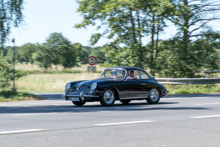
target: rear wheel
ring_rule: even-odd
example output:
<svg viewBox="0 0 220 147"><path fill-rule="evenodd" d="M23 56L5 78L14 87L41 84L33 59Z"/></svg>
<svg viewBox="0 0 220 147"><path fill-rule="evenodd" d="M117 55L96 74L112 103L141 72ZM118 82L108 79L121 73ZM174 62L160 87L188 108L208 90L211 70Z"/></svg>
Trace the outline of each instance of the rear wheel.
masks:
<svg viewBox="0 0 220 147"><path fill-rule="evenodd" d="M77 106L82 106L87 102L84 102L72 101L73 104Z"/></svg>
<svg viewBox="0 0 220 147"><path fill-rule="evenodd" d="M156 89L152 89L150 92L150 96L147 100L148 103L151 104L157 104L159 102L160 98L160 94L158 90Z"/></svg>
<svg viewBox="0 0 220 147"><path fill-rule="evenodd" d="M103 94L100 100L101 105L104 106L112 106L114 103L116 98L116 94L114 90L111 88L106 88L103 92Z"/></svg>
<svg viewBox="0 0 220 147"><path fill-rule="evenodd" d="M120 100L121 103L125 104L129 104L131 100Z"/></svg>

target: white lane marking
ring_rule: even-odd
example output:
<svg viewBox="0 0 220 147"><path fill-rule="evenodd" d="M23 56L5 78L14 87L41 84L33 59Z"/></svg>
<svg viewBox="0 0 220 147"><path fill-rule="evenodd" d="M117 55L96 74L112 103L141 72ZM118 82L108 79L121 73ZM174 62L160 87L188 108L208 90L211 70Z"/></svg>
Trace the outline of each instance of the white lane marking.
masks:
<svg viewBox="0 0 220 147"><path fill-rule="evenodd" d="M16 114L12 116L27 116L38 115L42 115L55 114L61 114L59 113L32 113L28 114Z"/></svg>
<svg viewBox="0 0 220 147"><path fill-rule="evenodd" d="M215 105L220 104L220 102L215 102L217 103L206 103L194 104L197 105Z"/></svg>
<svg viewBox="0 0 220 147"><path fill-rule="evenodd" d="M178 100L182 99L180 100L184 99L182 100L187 99L193 99L191 98L196 99L194 98L199 99L206 99L211 97L190 97L192 96L186 97L185 96L183 97L169 98L163 97L165 98L161 98L161 100Z"/></svg>
<svg viewBox="0 0 220 147"><path fill-rule="evenodd" d="M118 125L132 124L143 123L154 122L156 121L150 120L145 120L141 121L137 121L125 122L123 122L111 123L97 124L93 124L96 126L105 126Z"/></svg>
<svg viewBox="0 0 220 147"><path fill-rule="evenodd" d="M62 112L58 113L35 113L23 114L19 114L11 115L16 117L23 116L29 116L42 115L51 115L58 114L62 115L69 114L78 114L80 113L71 112L67 112L63 113ZM82 114L81 112L80 114Z"/></svg>
<svg viewBox="0 0 220 147"><path fill-rule="evenodd" d="M0 132L0 135L7 134L21 133L35 132L42 131L44 130L42 129L32 129L28 130L20 130L12 131L8 131Z"/></svg>
<svg viewBox="0 0 220 147"><path fill-rule="evenodd" d="M209 118L220 117L220 115L210 115L208 116L202 116L190 117L193 118L197 119L204 118Z"/></svg>
<svg viewBox="0 0 220 147"><path fill-rule="evenodd" d="M37 114L17 114L12 116L24 116L37 115L41 115L39 114L35 113Z"/></svg>
<svg viewBox="0 0 220 147"><path fill-rule="evenodd" d="M29 116L38 115L42 115L55 114L60 114L58 113L34 113L30 114L17 114L12 116Z"/></svg>

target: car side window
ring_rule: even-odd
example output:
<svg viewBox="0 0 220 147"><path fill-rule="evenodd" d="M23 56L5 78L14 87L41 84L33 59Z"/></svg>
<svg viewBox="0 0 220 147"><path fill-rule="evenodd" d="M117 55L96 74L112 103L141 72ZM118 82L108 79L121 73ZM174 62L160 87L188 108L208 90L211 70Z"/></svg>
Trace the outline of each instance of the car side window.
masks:
<svg viewBox="0 0 220 147"><path fill-rule="evenodd" d="M137 80L135 79L140 79L139 73L138 70L132 70L128 71L128 79Z"/></svg>
<svg viewBox="0 0 220 147"><path fill-rule="evenodd" d="M145 72L141 71L140 72L141 79L151 79L149 77Z"/></svg>

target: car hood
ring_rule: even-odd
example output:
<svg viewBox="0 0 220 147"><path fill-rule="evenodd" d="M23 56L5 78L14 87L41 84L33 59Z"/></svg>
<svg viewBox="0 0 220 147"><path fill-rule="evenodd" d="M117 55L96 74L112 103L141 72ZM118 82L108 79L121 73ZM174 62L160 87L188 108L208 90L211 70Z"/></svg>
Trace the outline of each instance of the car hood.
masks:
<svg viewBox="0 0 220 147"><path fill-rule="evenodd" d="M76 84L74 83L76 82L72 82L70 83L74 86L70 86L72 87L68 90L67 90L69 94L75 92L80 93L78 92L85 91L89 91L91 90L91 86L95 81L98 85L98 86L102 84L100 83L104 83L109 81L113 82L113 81L117 82L115 81L121 81L124 79L119 79L103 78L98 78L100 79L96 79L87 81L81 81Z"/></svg>
<svg viewBox="0 0 220 147"><path fill-rule="evenodd" d="M113 81L111 82L116 81L121 81L124 79L119 79L105 78L100 78L96 79L87 81L80 82L80 84L78 85L82 86L86 86L90 88L93 83L96 82L97 84L109 81Z"/></svg>

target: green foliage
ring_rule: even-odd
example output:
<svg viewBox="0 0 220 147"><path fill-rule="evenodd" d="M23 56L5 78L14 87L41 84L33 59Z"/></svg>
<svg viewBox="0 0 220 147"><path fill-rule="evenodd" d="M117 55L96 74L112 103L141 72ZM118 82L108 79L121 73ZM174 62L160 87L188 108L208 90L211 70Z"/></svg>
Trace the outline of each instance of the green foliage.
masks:
<svg viewBox="0 0 220 147"><path fill-rule="evenodd" d="M213 39L209 34L208 36L210 37L205 37L206 35L205 36L191 43L188 49L188 56L183 57L186 60L179 60L182 58L181 49L182 45L180 39L176 38L165 41L161 41L159 46L159 50L157 64L157 71L161 77L178 77L187 78L200 77L200 73L205 69L206 70L217 70L218 68L217 64L215 62L219 60L219 57L216 51L215 47L218 40L217 38Z"/></svg>
<svg viewBox="0 0 220 147"><path fill-rule="evenodd" d="M76 51L76 62L82 64L86 64L87 63L87 59L89 55L88 49L87 51L80 43L75 43L72 45L73 47Z"/></svg>
<svg viewBox="0 0 220 147"><path fill-rule="evenodd" d="M97 58L97 62L100 63L104 63L106 61L105 52L103 48L104 47L95 47L93 48L92 49L91 54L88 56L95 56Z"/></svg>
<svg viewBox="0 0 220 147"><path fill-rule="evenodd" d="M45 45L39 45L39 48L37 52L34 57L34 60L37 61L37 62L39 66L44 68L47 69L51 67L51 59L50 52L49 48Z"/></svg>
<svg viewBox="0 0 220 147"><path fill-rule="evenodd" d="M24 60L27 65L29 62L32 64L34 63L33 54L34 53L37 51L37 45L31 43L27 43L21 46L20 47L18 51L19 58L18 59L22 64L22 60L23 62Z"/></svg>
<svg viewBox="0 0 220 147"><path fill-rule="evenodd" d="M39 46L39 49L36 55L34 55L35 60L38 61L39 65L44 68L47 69L51 67L51 64L58 65L58 64L62 64L64 68L69 68L74 66L77 64L76 61L76 57L77 53L76 49L71 44L71 42L60 33L56 33L57 32L50 34L51 35L47 38L46 42Z"/></svg>
<svg viewBox="0 0 220 147"><path fill-rule="evenodd" d="M213 12L218 12L220 5L218 1L210 0L199 1L179 0L138 0L134 1L120 0L108 0L104 1L90 0L78 0L79 6L78 11L83 17L83 21L79 24L75 25L76 28L84 28L90 25L97 25L97 29L105 28L104 32L100 33L100 32L92 35L90 41L93 46L102 37L106 37L110 39L110 43L104 46L104 50L106 58L105 66L120 65L126 65L149 68L152 74L159 73L159 75L169 77L198 77L202 69L216 69L218 68L214 62L219 60L219 56L217 56L215 47L216 41L211 40L207 37L199 38L204 34L208 35L207 30L201 33L200 30L206 28L207 23L218 18ZM164 29L166 20L170 21L176 25L179 31L174 38L166 41L159 41L160 34ZM152 41L145 46L142 40L149 35ZM213 39L213 34L208 33Z"/></svg>
<svg viewBox="0 0 220 147"><path fill-rule="evenodd" d="M112 51L108 49L104 51L109 51L106 56L112 58L116 58L112 60L118 60L120 58L124 62L120 64L133 65L143 68L145 63L146 48L143 44L143 38L151 34L154 41L156 32L158 35L160 31L163 31L163 27L165 27L165 22L161 16L164 11L164 8L169 4L169 0L152 0L148 1L142 0L133 1L121 0L109 0L105 1L89 0L78 0L79 5L78 12L82 14L84 19L80 24L75 25L76 28L80 28L88 26L97 24L97 20L99 20L103 23L98 24L97 29L108 28L102 33L97 33L92 35L90 41L93 46L102 37L106 37L110 39L111 43L108 44L109 48L113 48L115 54L112 54ZM153 57L155 45L152 45L150 53L151 55L151 60L149 60L150 64L149 64L151 69L153 65ZM117 62L108 60L106 64L111 64L111 62L114 66ZM124 53L119 52L115 50L123 50ZM130 58L132 60L126 60ZM126 57L123 55L127 55Z"/></svg>
<svg viewBox="0 0 220 147"><path fill-rule="evenodd" d="M4 46L4 45L9 34L10 34L11 26L14 25L14 27L18 27L21 23L23 20L23 13L22 15L23 3L24 3L23 0L1 0L0 3L0 37L0 45L1 47Z"/></svg>
<svg viewBox="0 0 220 147"><path fill-rule="evenodd" d="M140 52L135 52L137 51L133 50L133 47L120 47L112 45L106 45L104 49L104 50L106 53L106 61L105 65L108 66L125 66L130 65L128 66L133 66L142 67L138 64L140 63L138 59L139 54L138 53ZM136 49L143 49L143 47L138 47L137 45ZM145 61L141 61L142 63Z"/></svg>
<svg viewBox="0 0 220 147"><path fill-rule="evenodd" d="M8 66L4 61L0 60L0 86L1 88L6 87L8 87L10 85L10 81L14 80L13 79L13 69ZM16 79L20 78L26 75L26 72L20 70L16 70L15 75Z"/></svg>

